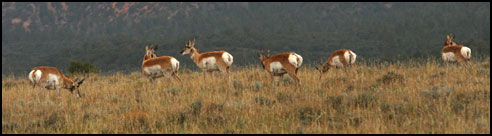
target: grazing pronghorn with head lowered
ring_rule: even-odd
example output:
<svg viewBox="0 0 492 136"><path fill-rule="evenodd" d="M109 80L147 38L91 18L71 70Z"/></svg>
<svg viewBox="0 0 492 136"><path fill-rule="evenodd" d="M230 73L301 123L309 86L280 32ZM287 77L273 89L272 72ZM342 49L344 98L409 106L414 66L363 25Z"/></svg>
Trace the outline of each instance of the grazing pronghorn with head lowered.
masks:
<svg viewBox="0 0 492 136"><path fill-rule="evenodd" d="M151 82L153 83L155 78L163 77L163 76L167 77L172 76L179 81L181 81L177 73L179 69L179 61L173 57L169 56L163 56L157 57L156 53L155 55L155 50L158 48L155 46L150 47L146 46L146 53L143 60L142 67L142 71L144 75L148 77Z"/></svg>
<svg viewBox="0 0 492 136"><path fill-rule="evenodd" d="M317 66L315 67L319 72L320 70L320 79L324 73L328 71L331 67L343 67L345 71L346 69L346 67L350 66L354 64L355 64L356 56L357 56L353 51L346 49L341 49L334 51L329 58L324 64L319 63L321 67Z"/></svg>
<svg viewBox="0 0 492 136"><path fill-rule="evenodd" d="M294 52L287 52L278 54L271 56L270 55L269 50L268 50L266 55L263 54L263 51L260 51L259 58L263 68L264 69L268 72L271 78L273 84L274 80L274 76L282 76L285 74L287 74L295 80L296 84L296 86L300 86L300 81L298 77L297 78L297 73L302 64L303 60L303 58L299 55Z"/></svg>
<svg viewBox="0 0 492 136"><path fill-rule="evenodd" d="M452 62L457 61L463 64L463 62L469 62L469 61L471 58L471 49L465 46L456 44L454 41L454 33L451 37L448 33L446 36L446 40L444 44L444 46L441 53L442 57L442 58L447 65L449 63L447 62Z"/></svg>
<svg viewBox="0 0 492 136"><path fill-rule="evenodd" d="M194 62L204 73L204 79L205 77L207 72L220 71L226 75L229 80L229 70L233 62L233 56L229 53L225 51L212 51L201 53L195 48L194 49L195 41L195 40L192 41L188 40L188 41L185 45L185 49L180 52L182 55L189 54L191 58Z"/></svg>
<svg viewBox="0 0 492 136"><path fill-rule="evenodd" d="M52 90L56 89L59 97L60 93L60 88L64 88L69 90L72 94L75 91L77 97L81 97L80 96L79 88L85 79L79 80L78 79L73 80L70 78L66 76L58 69L54 67L44 66L39 66L41 67L37 67L33 68L28 77L32 84L34 89L36 85L40 86L40 91L44 88L51 90Z"/></svg>

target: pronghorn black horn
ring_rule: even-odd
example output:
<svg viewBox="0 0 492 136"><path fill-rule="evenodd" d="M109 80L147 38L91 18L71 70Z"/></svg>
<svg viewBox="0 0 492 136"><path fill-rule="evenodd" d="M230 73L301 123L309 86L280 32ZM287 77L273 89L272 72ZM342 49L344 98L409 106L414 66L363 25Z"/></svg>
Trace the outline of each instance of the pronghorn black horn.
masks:
<svg viewBox="0 0 492 136"><path fill-rule="evenodd" d="M78 80L78 84L81 84L85 79L86 78L82 78L79 82Z"/></svg>

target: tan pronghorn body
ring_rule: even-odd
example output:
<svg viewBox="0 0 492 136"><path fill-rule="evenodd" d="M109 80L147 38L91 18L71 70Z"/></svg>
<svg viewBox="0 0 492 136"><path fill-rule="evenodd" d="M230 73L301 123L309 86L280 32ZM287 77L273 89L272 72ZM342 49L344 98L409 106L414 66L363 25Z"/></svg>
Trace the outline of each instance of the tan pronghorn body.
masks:
<svg viewBox="0 0 492 136"><path fill-rule="evenodd" d="M34 89L36 85L40 87L40 91L43 87L44 88L51 90L52 90L56 89L59 96L60 94L60 88L64 88L69 90L72 94L75 90L77 98L78 97L80 97L79 87L83 82L86 79L79 80L77 79L74 81L70 78L66 76L58 69L54 67L44 66L39 66L41 67L37 67L33 68L28 77L32 84Z"/></svg>
<svg viewBox="0 0 492 136"><path fill-rule="evenodd" d="M142 66L142 71L144 75L148 77L151 82L154 82L155 77L156 78L163 77L163 76L167 77L171 76L180 81L180 79L177 73L179 69L179 61L173 57L169 56L162 56L158 57L155 53L156 47L147 48L149 47L147 45L146 47L146 54L143 61Z"/></svg>
<svg viewBox="0 0 492 136"><path fill-rule="evenodd" d="M233 62L233 56L227 52L225 51L213 51L201 53L195 48L194 49L195 41L195 40L191 41L187 41L189 42L185 44L185 49L179 53L183 54L181 55L190 54L190 57L199 68L203 71L205 76L206 71L207 72L220 71L225 74L229 79L229 70Z"/></svg>
<svg viewBox="0 0 492 136"><path fill-rule="evenodd" d="M334 51L329 58L324 64L321 64L321 67L316 67L317 70L321 72L320 77L321 78L324 73L328 71L331 67L342 68L346 69L349 66L355 64L356 59L357 55L352 51L347 49L341 49Z"/></svg>
<svg viewBox="0 0 492 136"><path fill-rule="evenodd" d="M461 63L468 61L471 59L471 49L465 46L456 44L454 41L454 35L452 38L450 35L446 35L446 40L444 44L444 46L441 53L442 57L446 64L449 62L452 62L457 61Z"/></svg>
<svg viewBox="0 0 492 136"><path fill-rule="evenodd" d="M294 52L287 52L278 54L271 56L269 54L269 50L267 54L268 55L264 55L262 50L259 55L259 56L262 66L269 74L273 84L274 80L274 76L282 76L285 74L287 74L292 77L295 81L297 86L301 85L300 84L300 81L298 77L297 78L297 73L302 64L303 60L303 58L299 55Z"/></svg>

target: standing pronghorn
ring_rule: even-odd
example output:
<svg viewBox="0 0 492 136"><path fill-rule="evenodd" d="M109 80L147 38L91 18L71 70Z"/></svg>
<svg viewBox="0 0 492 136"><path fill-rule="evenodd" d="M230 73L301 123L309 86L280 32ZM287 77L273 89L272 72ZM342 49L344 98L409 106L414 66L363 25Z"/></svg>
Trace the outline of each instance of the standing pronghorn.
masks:
<svg viewBox="0 0 492 136"><path fill-rule="evenodd" d="M326 72L332 67L343 67L346 72L346 67L355 64L356 58L357 55L353 52L351 50L345 49L340 49L335 51L334 51L329 58L324 64L319 63L321 67L316 66L315 68L319 71L320 71L320 77L319 77L321 80L322 75Z"/></svg>
<svg viewBox="0 0 492 136"><path fill-rule="evenodd" d="M155 53L156 48L158 47L154 46L150 48L146 45L146 53L143 60L142 66L142 70L143 74L149 78L150 82L152 82L153 83L155 78L163 77L163 76L167 77L172 76L179 81L181 81L177 73L179 69L179 61L173 57L169 56L162 56L158 57Z"/></svg>
<svg viewBox="0 0 492 136"><path fill-rule="evenodd" d="M203 53L200 53L195 47L194 49L195 41L194 39L193 41L187 40L189 41L185 44L185 48L179 53L183 54L181 55L190 54L190 57L194 62L202 71L204 74L204 79L206 75L206 72L220 71L225 74L229 80L229 70L233 62L233 56L227 52L225 51L211 51Z"/></svg>
<svg viewBox="0 0 492 136"><path fill-rule="evenodd" d="M448 62L452 62L457 61L463 64L463 62L469 62L469 61L471 57L471 49L465 46L461 45L457 45L454 41L454 33L452 37L448 34L446 36L446 40L444 44L444 46L441 53L442 57L447 66Z"/></svg>
<svg viewBox="0 0 492 136"><path fill-rule="evenodd" d="M294 52L287 52L278 54L271 56L270 55L269 50L268 50L266 55L263 54L263 51L260 51L259 58L263 68L264 69L268 72L271 78L273 84L274 82L274 76L282 76L287 73L288 75L294 79L296 83L296 87L300 85L300 81L298 77L297 78L297 73L303 61L303 58L299 55Z"/></svg>
<svg viewBox="0 0 492 136"><path fill-rule="evenodd" d="M44 66L39 66L41 67L37 67L33 68L28 77L32 84L34 89L36 85L40 86L40 91L44 88L51 90L52 90L56 89L59 97L60 95L60 88L64 88L69 90L72 94L75 90L77 98L78 97L80 97L79 87L83 82L86 79L79 80L78 79L73 80L70 78L66 76L58 69L54 67Z"/></svg>

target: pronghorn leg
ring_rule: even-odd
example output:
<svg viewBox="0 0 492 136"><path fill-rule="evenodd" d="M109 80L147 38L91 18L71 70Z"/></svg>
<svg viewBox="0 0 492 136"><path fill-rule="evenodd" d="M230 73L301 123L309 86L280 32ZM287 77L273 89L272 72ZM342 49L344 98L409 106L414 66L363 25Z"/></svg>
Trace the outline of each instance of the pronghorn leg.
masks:
<svg viewBox="0 0 492 136"><path fill-rule="evenodd" d="M285 68L286 71L289 76L295 80L296 86L296 90L299 85L300 87L300 81L296 74L295 69L293 66L289 65L287 65L287 68Z"/></svg>
<svg viewBox="0 0 492 136"><path fill-rule="evenodd" d="M32 90L34 91L36 84L35 82L31 82L32 84Z"/></svg>
<svg viewBox="0 0 492 136"><path fill-rule="evenodd" d="M226 71L225 69L227 76L229 82L230 80L230 71L229 73L230 66L226 66Z"/></svg>
<svg viewBox="0 0 492 136"><path fill-rule="evenodd" d="M178 75L176 74L178 73L173 72L172 75L174 78L180 82L182 82Z"/></svg>
<svg viewBox="0 0 492 136"><path fill-rule="evenodd" d="M229 73L230 66L228 66L224 63L220 65L224 66L221 68L219 64L219 69L227 78L229 82L230 80L230 71Z"/></svg>
<svg viewBox="0 0 492 136"><path fill-rule="evenodd" d="M203 73L204 81L206 81L206 75L207 71L203 70L202 69Z"/></svg>
<svg viewBox="0 0 492 136"><path fill-rule="evenodd" d="M213 71L209 71L209 75L211 76L211 80L214 80L214 72Z"/></svg>
<svg viewBox="0 0 492 136"><path fill-rule="evenodd" d="M57 87L56 89L57 91L58 97L60 97L60 88Z"/></svg>
<svg viewBox="0 0 492 136"><path fill-rule="evenodd" d="M294 79L296 85L295 86L296 90L300 85L300 81L298 77L296 76L295 71L289 71L291 72L287 72L290 77Z"/></svg>
<svg viewBox="0 0 492 136"><path fill-rule="evenodd" d="M469 60L466 60L467 63L470 68L473 69L473 65L471 61L472 60L467 59Z"/></svg>
<svg viewBox="0 0 492 136"><path fill-rule="evenodd" d="M270 75L272 86L276 85L275 84L275 81L274 83L275 79L273 73L269 72L266 72Z"/></svg>
<svg viewBox="0 0 492 136"><path fill-rule="evenodd" d="M447 61L443 61L445 62L446 72L447 74L448 72L449 66L449 62Z"/></svg>

